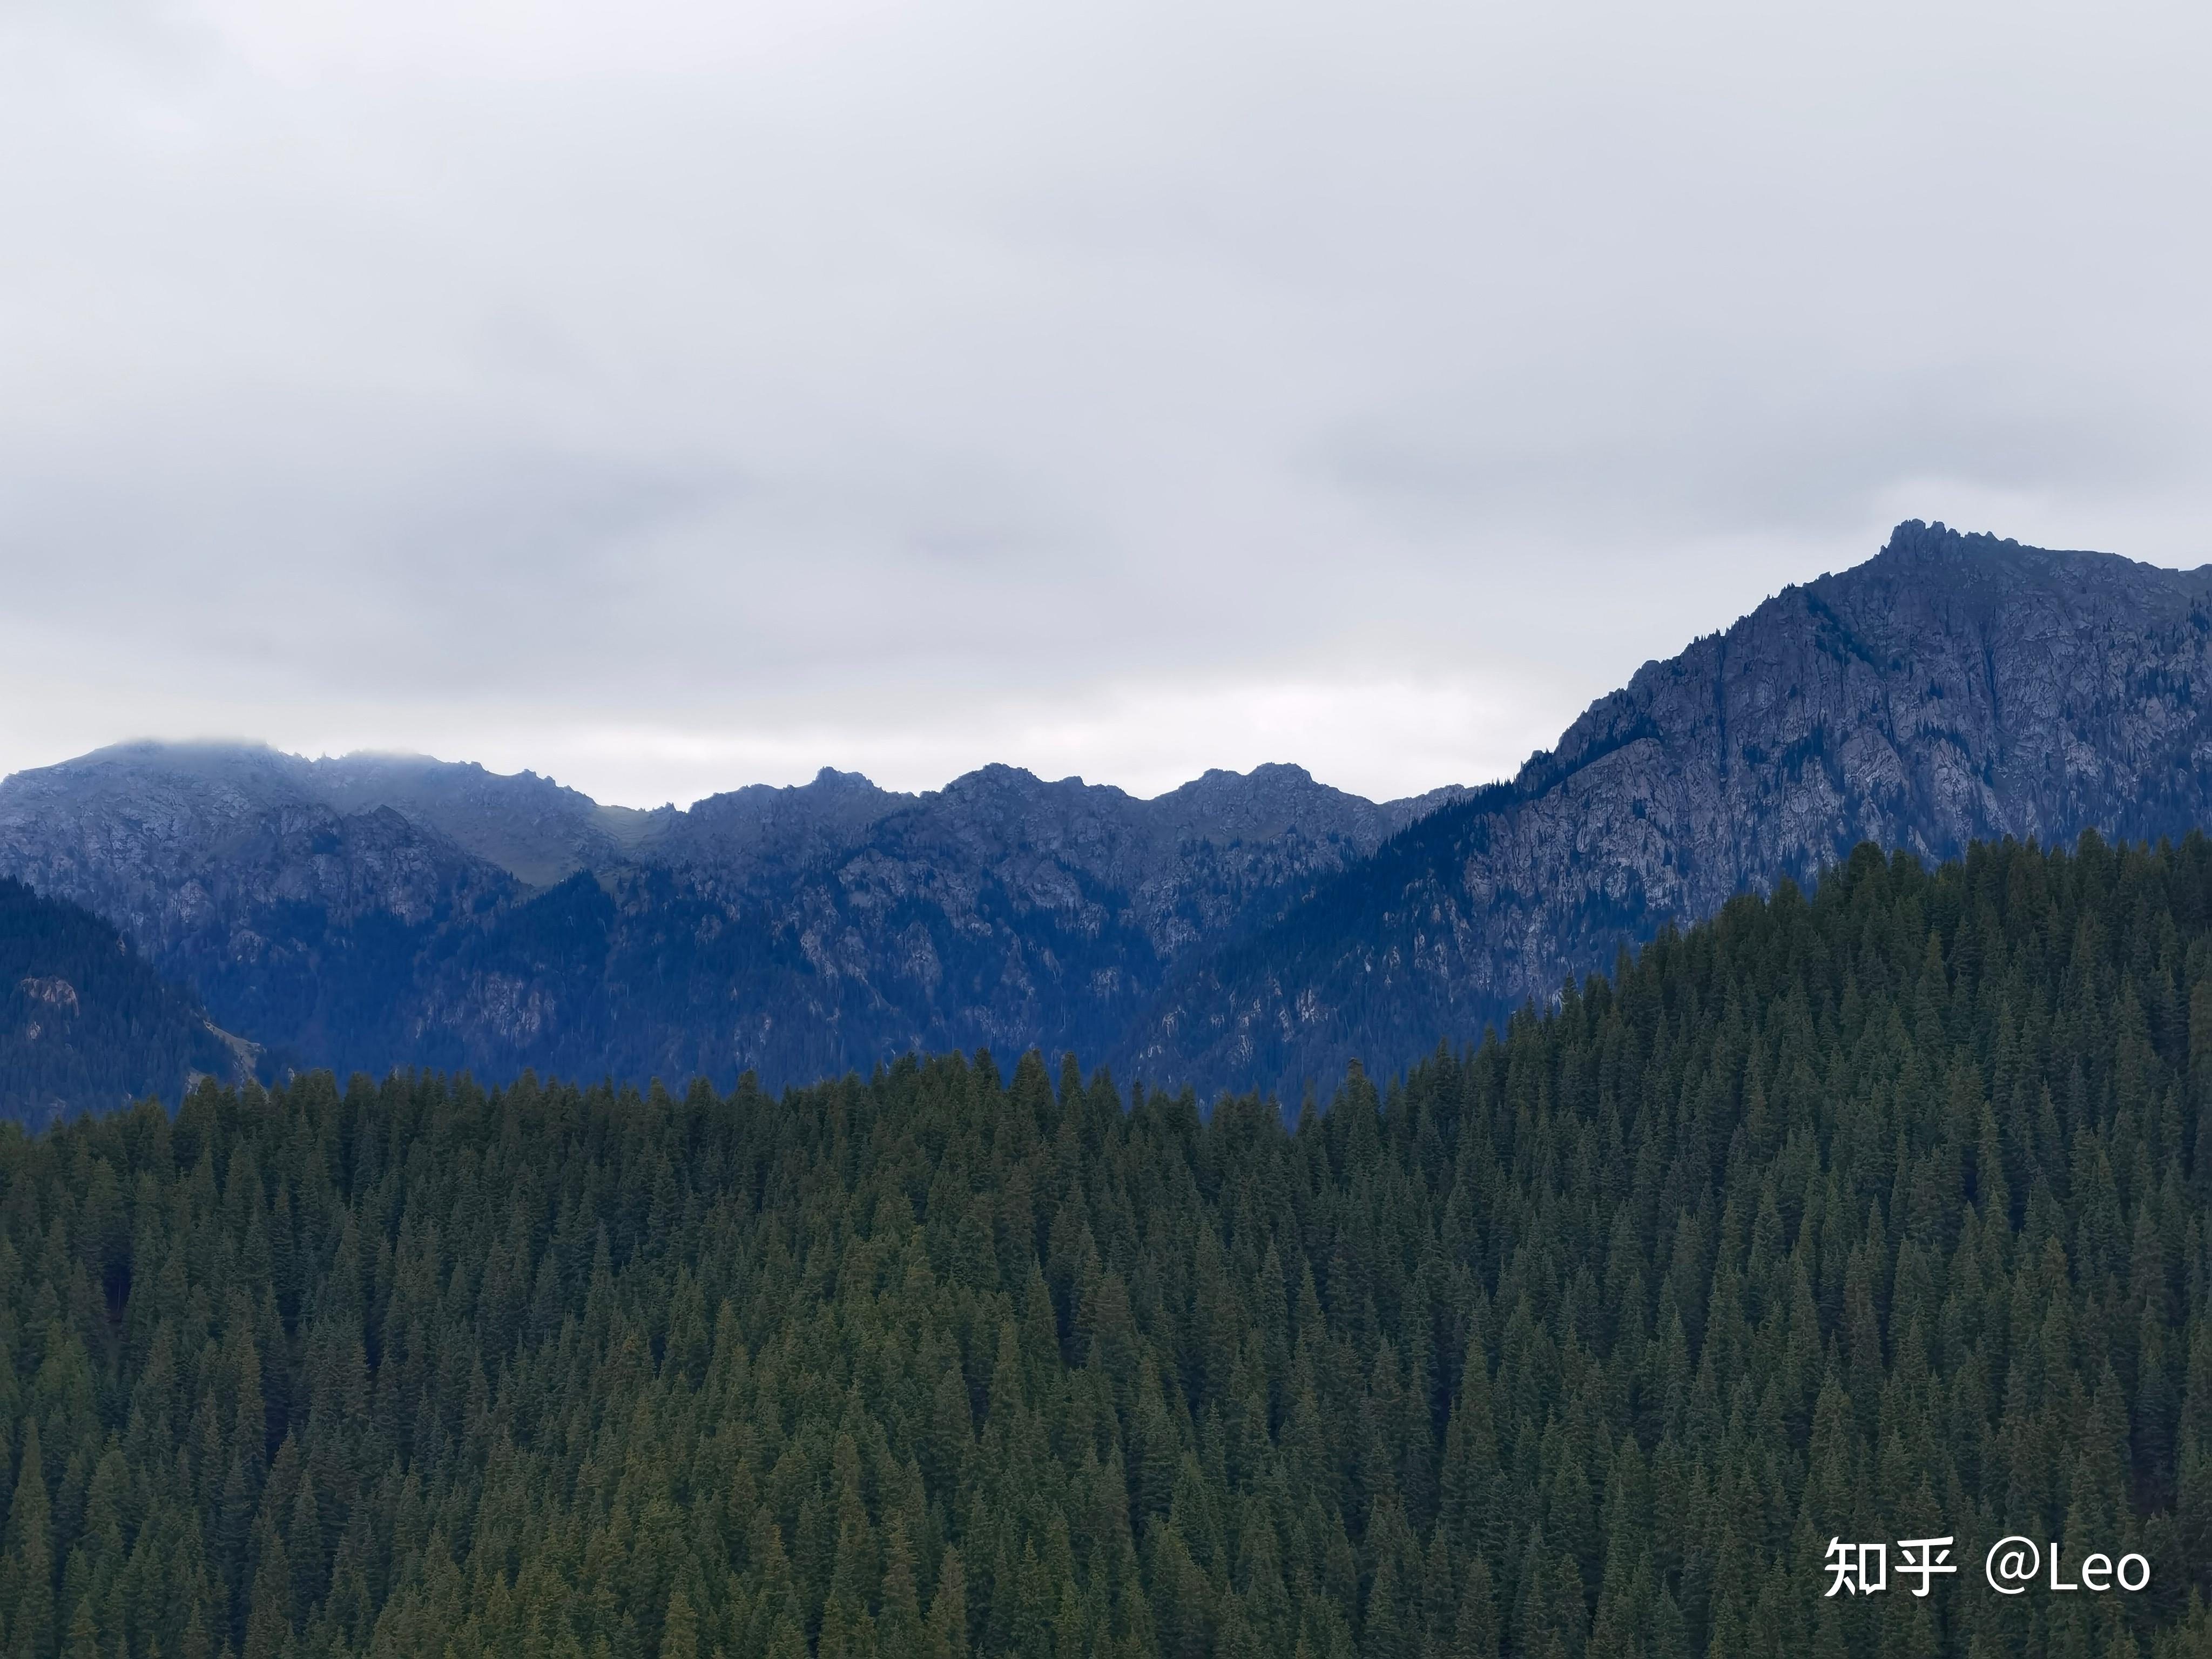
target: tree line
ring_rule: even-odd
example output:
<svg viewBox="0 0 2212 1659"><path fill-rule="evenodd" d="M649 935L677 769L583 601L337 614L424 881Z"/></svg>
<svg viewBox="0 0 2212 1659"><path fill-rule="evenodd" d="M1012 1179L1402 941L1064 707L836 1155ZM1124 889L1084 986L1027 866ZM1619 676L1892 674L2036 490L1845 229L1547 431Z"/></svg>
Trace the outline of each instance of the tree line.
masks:
<svg viewBox="0 0 2212 1659"><path fill-rule="evenodd" d="M0 1650L23 1659L2173 1659L2212 1650L2212 842L1979 847L1936 870L1863 848L1813 890L1747 898L1381 1088L1354 1068L1322 1111L1119 1086L1065 1060L939 1054L782 1093L645 1091L417 1073L217 1088L31 1135L0 1127ZM2006 1533L2151 1563L2141 1593L1992 1593L1979 1552ZM1830 1595L1829 1544L1946 1535L1962 1571L1929 1594Z"/></svg>

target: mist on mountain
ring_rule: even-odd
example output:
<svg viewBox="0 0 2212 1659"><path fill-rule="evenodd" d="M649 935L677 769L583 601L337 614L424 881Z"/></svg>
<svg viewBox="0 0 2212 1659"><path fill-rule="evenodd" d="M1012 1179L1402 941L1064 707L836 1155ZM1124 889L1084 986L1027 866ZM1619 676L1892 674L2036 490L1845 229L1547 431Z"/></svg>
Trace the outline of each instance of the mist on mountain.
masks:
<svg viewBox="0 0 2212 1659"><path fill-rule="evenodd" d="M574 1075L796 1082L947 1048L1082 1052L1158 1085L1270 1090L1289 1108L1357 1056L1385 1074L1612 962L1619 950L1786 876L1807 880L1861 840L1942 858L1976 838L2176 836L2212 817L2212 736L2199 688L2212 684L2212 569L2178 573L2100 553L2045 550L1911 521L1867 563L1784 592L1599 701L1510 781L1376 804L1321 784L1296 765L1212 773L1158 798L993 765L916 795L828 769L801 787L750 787L657 812L603 806L545 778L405 756L305 759L245 744L126 744L0 781L0 870L100 914L204 1000L217 1023L265 1043L269 1066L368 1070L420 1064L509 1078L527 1066Z"/></svg>

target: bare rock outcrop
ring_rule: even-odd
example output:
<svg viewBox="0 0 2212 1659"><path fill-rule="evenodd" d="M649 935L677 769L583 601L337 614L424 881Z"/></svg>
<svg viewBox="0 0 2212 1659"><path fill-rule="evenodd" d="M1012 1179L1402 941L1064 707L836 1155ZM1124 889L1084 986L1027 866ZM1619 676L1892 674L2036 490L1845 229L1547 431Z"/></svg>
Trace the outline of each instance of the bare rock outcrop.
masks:
<svg viewBox="0 0 2212 1659"><path fill-rule="evenodd" d="M2212 818L2212 568L2177 572L2099 553L2050 551L1911 521L1868 563L1782 592L1725 631L1701 638L1597 702L1512 780L1428 817L1265 929L1170 981L1128 1059L1146 1073L1256 1080L1287 1091L1335 1077L1351 1055L1395 1066L1444 1040L1467 1040L1525 1000L1551 996L1565 976L1608 966L1619 945L1711 913L1735 892L1811 877L1864 841L1938 860L1979 838L2176 837Z"/></svg>

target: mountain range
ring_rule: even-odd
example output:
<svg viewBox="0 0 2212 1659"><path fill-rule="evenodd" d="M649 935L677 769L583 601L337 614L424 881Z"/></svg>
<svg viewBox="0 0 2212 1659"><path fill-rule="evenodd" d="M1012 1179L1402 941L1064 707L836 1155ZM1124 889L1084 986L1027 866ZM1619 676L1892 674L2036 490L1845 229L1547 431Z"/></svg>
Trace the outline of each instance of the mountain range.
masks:
<svg viewBox="0 0 2212 1659"><path fill-rule="evenodd" d="M1481 1027L1737 891L1808 877L1863 840L1940 858L1980 837L2175 836L2212 819L2212 568L2180 573L2099 553L2050 551L1908 521L1869 562L1784 592L1597 702L1510 781L1376 804L1322 785L1293 765L1212 773L1156 799L994 765L919 795L828 769L800 788L753 787L656 812L605 806L546 779L416 757L301 758L247 744L122 745L0 781L0 872L98 914L277 1066L465 1066L496 1077L532 1066L572 1075L799 1082L923 1049L1069 1050L1157 1084L1273 1091L1289 1103L1358 1057L1385 1071Z"/></svg>
<svg viewBox="0 0 2212 1659"><path fill-rule="evenodd" d="M113 919L164 971L197 988L228 1028L252 1032L275 1065L382 1071L398 1062L508 1074L526 1065L572 1075L811 1078L916 1048L1063 1043L1104 1057L1142 1013L1176 959L1224 935L1272 899L1369 857L1392 833L1463 791L1379 805L1321 785L1294 766L1212 773L1156 799L993 765L924 795L899 794L830 769L800 788L744 788L676 812L609 809L541 778L415 758L303 759L255 745L138 744L107 750L0 783L0 869Z"/></svg>

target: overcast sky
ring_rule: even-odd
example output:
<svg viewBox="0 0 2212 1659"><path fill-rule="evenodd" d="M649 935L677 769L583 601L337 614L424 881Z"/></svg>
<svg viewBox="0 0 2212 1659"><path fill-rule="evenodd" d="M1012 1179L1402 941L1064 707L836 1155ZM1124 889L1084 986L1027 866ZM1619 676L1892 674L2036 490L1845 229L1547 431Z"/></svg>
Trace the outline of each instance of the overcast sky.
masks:
<svg viewBox="0 0 2212 1659"><path fill-rule="evenodd" d="M1351 0L9 0L0 37L0 772L133 736L249 735L307 752L401 748L549 773L605 799L647 805L836 765L916 789L994 758L1153 793L1209 767L1286 759L1373 796L1505 775L1592 698L1790 582L1860 561L1903 516L2187 566L2212 560L2209 8L2181 4L1620 4Z"/></svg>

